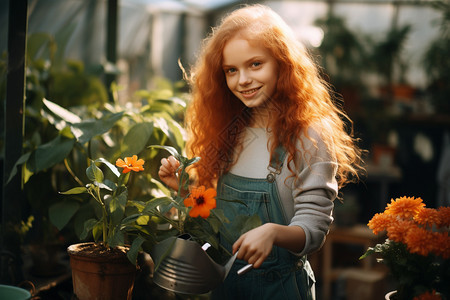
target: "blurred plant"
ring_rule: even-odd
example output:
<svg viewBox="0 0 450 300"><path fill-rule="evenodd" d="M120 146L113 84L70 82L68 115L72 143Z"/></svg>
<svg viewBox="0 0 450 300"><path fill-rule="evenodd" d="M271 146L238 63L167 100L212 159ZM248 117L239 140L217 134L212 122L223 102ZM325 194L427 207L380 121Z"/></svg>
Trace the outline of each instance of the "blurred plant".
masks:
<svg viewBox="0 0 450 300"><path fill-rule="evenodd" d="M436 104L436 111L441 113L450 112L450 105L448 100L450 93L450 85L448 84L450 81L450 3L447 1L434 1L429 4L442 13L442 18L438 20L439 32L439 36L435 38L429 46L423 57L423 65L428 76L428 86L427 90L430 96L431 101Z"/></svg>
<svg viewBox="0 0 450 300"><path fill-rule="evenodd" d="M348 27L344 18L335 15L330 8L326 17L318 19L314 22L317 26L321 27L324 33L324 37L321 44L318 49L321 59L320 64L330 76L330 80L338 90L345 86L357 87L362 84L359 80L362 78L361 73L364 69L362 66L366 63L366 59L367 53L363 46L357 33L351 31Z"/></svg>
<svg viewBox="0 0 450 300"><path fill-rule="evenodd" d="M388 239L384 243L368 249L361 259L374 254L379 256L378 261L386 264L397 285L397 291L394 299L429 299L424 295L434 295L434 299L443 299L440 295L449 296L448 282L450 281L450 239L449 235L450 227L450 207L442 207L438 209L426 208L421 198L407 197L402 197L391 201L387 206L384 212L375 214L367 226L376 234L386 231Z"/></svg>

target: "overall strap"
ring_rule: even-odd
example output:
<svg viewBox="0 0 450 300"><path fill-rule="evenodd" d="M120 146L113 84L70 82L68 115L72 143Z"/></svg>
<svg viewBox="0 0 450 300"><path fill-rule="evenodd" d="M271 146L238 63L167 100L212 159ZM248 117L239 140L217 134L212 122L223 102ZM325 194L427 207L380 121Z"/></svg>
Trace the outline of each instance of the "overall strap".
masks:
<svg viewBox="0 0 450 300"><path fill-rule="evenodd" d="M281 171L286 154L286 151L284 147L285 146L279 145L271 155L269 167L268 165L267 169L271 172L267 175L266 179L270 182L274 182L275 180L275 175L277 175L281 173Z"/></svg>

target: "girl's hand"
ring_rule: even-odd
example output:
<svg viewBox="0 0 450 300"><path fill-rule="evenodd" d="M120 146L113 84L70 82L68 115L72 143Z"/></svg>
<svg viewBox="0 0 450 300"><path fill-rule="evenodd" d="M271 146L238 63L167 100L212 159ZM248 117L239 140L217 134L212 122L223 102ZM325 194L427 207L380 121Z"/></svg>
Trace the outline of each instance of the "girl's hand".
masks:
<svg viewBox="0 0 450 300"><path fill-rule="evenodd" d="M239 251L237 258L248 262L249 264L253 264L253 268L259 268L270 253L274 244L276 233L276 231L272 223L266 223L243 234L233 245L233 253L235 253L238 249Z"/></svg>
<svg viewBox="0 0 450 300"><path fill-rule="evenodd" d="M176 191L178 190L178 177L176 173L177 168L180 166L180 162L174 157L172 156L167 157L169 158L163 158L161 161L161 165L158 174L161 180L169 187Z"/></svg>

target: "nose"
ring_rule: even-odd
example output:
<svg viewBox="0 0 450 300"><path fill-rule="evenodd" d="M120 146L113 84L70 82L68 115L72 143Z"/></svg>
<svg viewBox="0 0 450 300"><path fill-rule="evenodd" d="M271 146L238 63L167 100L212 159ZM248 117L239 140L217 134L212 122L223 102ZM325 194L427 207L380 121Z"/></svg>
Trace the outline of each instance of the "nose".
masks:
<svg viewBox="0 0 450 300"><path fill-rule="evenodd" d="M239 84L244 86L250 84L252 80L248 73L249 72L243 71L241 71L239 77Z"/></svg>

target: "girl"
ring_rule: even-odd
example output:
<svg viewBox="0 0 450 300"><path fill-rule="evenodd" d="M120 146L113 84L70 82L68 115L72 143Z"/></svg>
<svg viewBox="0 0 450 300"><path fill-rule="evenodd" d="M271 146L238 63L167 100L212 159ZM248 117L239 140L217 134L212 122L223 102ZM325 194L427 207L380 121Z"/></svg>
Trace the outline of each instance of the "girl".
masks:
<svg viewBox="0 0 450 300"><path fill-rule="evenodd" d="M187 155L202 157L195 167L198 184L217 187L217 206L223 208L230 221L236 213L259 214L264 224L243 234L231 245L223 241L223 245L234 253L239 249L236 262L222 286L212 292L212 299L314 299L314 276L305 255L320 249L332 221L333 200L337 197L338 188L359 176L361 153L343 121L344 113L333 104L330 91L305 49L296 39L287 24L269 8L261 5L245 6L233 12L205 39L200 57L192 72L192 100L187 111L186 126L190 137L187 144ZM163 159L159 172L160 179L176 191L177 183L175 171L179 164L173 157ZM237 275L236 271L248 263L253 264L254 269L242 275ZM219 199L242 200L245 205Z"/></svg>

